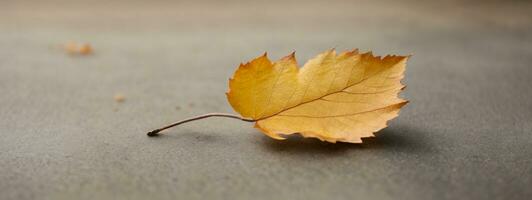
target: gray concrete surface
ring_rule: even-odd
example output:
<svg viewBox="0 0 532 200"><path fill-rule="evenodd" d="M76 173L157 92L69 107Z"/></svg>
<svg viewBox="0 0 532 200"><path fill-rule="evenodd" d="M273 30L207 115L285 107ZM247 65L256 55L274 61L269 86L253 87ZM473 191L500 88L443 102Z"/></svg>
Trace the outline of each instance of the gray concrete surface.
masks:
<svg viewBox="0 0 532 200"><path fill-rule="evenodd" d="M324 1L161 2L141 1L0 1L0 199L354 199L531 199L532 189L532 3L525 1L448 1L443 2L387 1L328 2ZM147 138L144 132L169 122L205 112L233 112L224 98L228 79L238 64L268 51L274 60L295 50L300 63L320 52L334 47L340 50L355 48L373 51L377 54L414 54L408 64L404 97L412 101L391 125L361 145L323 143L316 140L293 137L286 141L272 141L247 123L229 119L210 119L173 129L160 138ZM69 41L84 41L93 44L96 54L89 56L68 56L59 46ZM112 99L116 93L124 93L126 101L119 104Z"/></svg>

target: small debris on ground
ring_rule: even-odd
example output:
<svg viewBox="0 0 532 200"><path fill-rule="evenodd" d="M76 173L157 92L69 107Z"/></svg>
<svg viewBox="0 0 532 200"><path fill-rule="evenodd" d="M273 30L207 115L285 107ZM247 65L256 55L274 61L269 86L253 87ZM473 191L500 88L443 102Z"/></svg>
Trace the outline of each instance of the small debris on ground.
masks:
<svg viewBox="0 0 532 200"><path fill-rule="evenodd" d="M176 110L180 110L182 108L180 106L176 106L175 108Z"/></svg>
<svg viewBox="0 0 532 200"><path fill-rule="evenodd" d="M113 97L116 102L121 103L125 101L125 96L123 94L117 93L119 94L115 94L114 97Z"/></svg>
<svg viewBox="0 0 532 200"><path fill-rule="evenodd" d="M93 50L92 46L88 43L83 43L79 44L75 42L69 42L65 44L64 43L63 47L66 52L73 55L87 55L92 54Z"/></svg>

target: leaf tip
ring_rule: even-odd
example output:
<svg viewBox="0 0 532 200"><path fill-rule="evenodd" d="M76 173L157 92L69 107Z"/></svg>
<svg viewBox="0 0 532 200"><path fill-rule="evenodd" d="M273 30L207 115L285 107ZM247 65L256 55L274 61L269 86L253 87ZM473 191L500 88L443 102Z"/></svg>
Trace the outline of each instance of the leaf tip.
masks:
<svg viewBox="0 0 532 200"><path fill-rule="evenodd" d="M354 49L353 49L350 51L345 52L350 55L358 54L359 50L356 48Z"/></svg>
<svg viewBox="0 0 532 200"><path fill-rule="evenodd" d="M401 102L396 104L396 105L398 108L402 108L402 107L410 102L409 100L404 100Z"/></svg>
<svg viewBox="0 0 532 200"><path fill-rule="evenodd" d="M291 51L293 52L288 55L291 57L295 57L295 55L296 51L294 50L295 51Z"/></svg>
<svg viewBox="0 0 532 200"><path fill-rule="evenodd" d="M295 61L295 51L293 51L293 52L286 56L280 59L280 60L287 61L291 61L291 60Z"/></svg>

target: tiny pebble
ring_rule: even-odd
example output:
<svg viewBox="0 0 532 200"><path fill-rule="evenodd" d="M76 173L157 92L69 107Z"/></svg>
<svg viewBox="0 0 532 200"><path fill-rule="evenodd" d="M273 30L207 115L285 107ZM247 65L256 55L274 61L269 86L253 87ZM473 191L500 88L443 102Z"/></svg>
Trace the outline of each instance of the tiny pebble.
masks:
<svg viewBox="0 0 532 200"><path fill-rule="evenodd" d="M125 100L125 96L121 94L115 94L114 96L114 100L119 103L124 102Z"/></svg>

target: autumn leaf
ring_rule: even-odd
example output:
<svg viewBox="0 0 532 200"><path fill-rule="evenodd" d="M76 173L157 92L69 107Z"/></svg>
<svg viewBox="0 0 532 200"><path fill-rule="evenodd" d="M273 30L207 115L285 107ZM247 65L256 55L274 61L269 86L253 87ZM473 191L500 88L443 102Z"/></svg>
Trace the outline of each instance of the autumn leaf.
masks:
<svg viewBox="0 0 532 200"><path fill-rule="evenodd" d="M408 57L404 56L386 56L382 58L373 56L371 52L361 54L356 50L337 54L335 50L330 50L318 55L299 68L293 53L275 62L270 61L265 54L245 64L241 64L229 82L229 90L226 94L230 105L242 116L220 113L212 113L180 121L162 128L151 131L147 135L154 136L161 131L180 124L209 117L229 117L255 123L255 127L267 135L275 139L284 139L284 135L298 133L305 137L313 137L325 141L334 143L338 141L354 143L362 143L361 138L374 137L374 133L386 127L389 120L398 116L400 108L409 102L398 97L398 93L405 87L401 82Z"/></svg>
<svg viewBox="0 0 532 200"><path fill-rule="evenodd" d="M300 70L293 53L275 62L271 62L265 54L245 64L241 64L229 82L228 100L233 108L244 117L255 120L255 127L271 137L277 139L284 139L281 135L298 133L306 137L313 137L330 142L338 141L356 143L362 142L361 138L374 136L374 132L386 127L387 121L397 116L400 108L408 102L398 97L398 93L405 87L399 82L403 77L407 57L399 56L374 57L371 53L358 54L357 50L338 54L333 50L329 50L308 61Z"/></svg>

